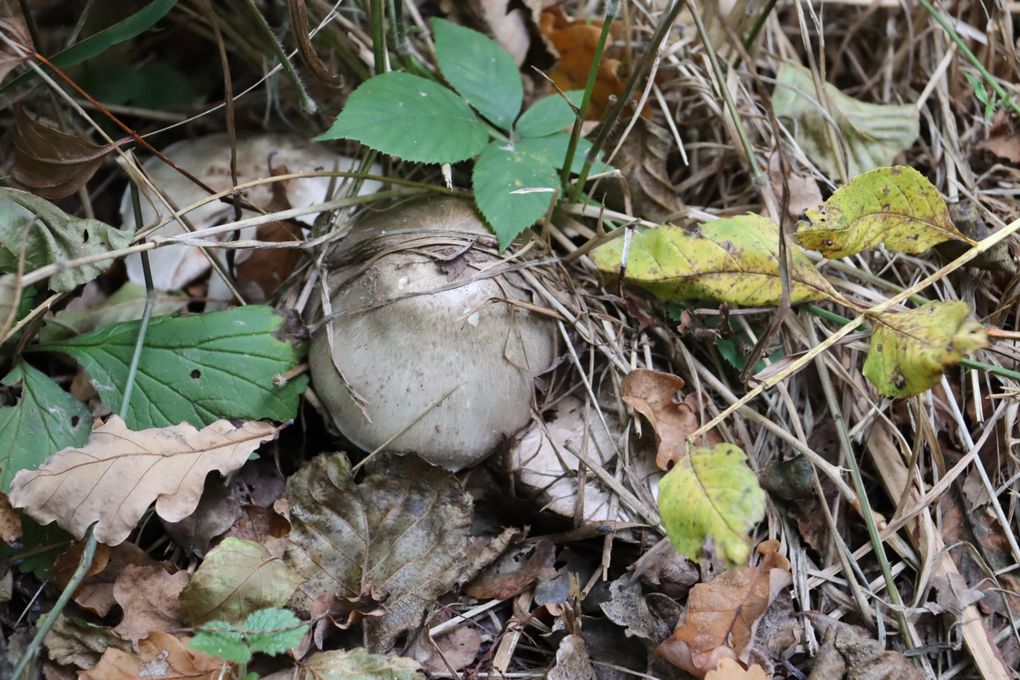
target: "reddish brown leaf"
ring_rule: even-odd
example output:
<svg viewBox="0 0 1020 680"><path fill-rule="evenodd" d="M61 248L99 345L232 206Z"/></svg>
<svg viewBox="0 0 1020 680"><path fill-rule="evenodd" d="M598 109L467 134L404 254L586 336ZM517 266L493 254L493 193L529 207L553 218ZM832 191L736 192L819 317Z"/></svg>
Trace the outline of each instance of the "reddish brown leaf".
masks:
<svg viewBox="0 0 1020 680"><path fill-rule="evenodd" d="M660 645L658 653L672 663L698 677L705 677L706 673L717 668L723 659L735 659L747 663L747 654L752 643L758 622L776 596L792 582L789 562L777 552L779 541L769 540L757 546L762 559L759 565L728 570L710 582L696 585L691 591L684 620L671 637Z"/></svg>
<svg viewBox="0 0 1020 680"><path fill-rule="evenodd" d="M568 18L559 6L543 10L540 19L540 29L543 36L553 45L561 57L549 74L557 86L564 91L584 90L601 32L601 23L579 21ZM622 93L624 85L618 74L620 63L610 49L603 53L587 116L591 121L600 119L611 96L618 96ZM620 33L619 22L614 22L613 33Z"/></svg>
<svg viewBox="0 0 1020 680"><path fill-rule="evenodd" d="M655 462L660 469L666 470L687 454L686 438L700 426L699 411L695 395L689 395L680 403L673 398L684 385L684 381L677 376L647 369L637 369L627 374L622 382L621 388L624 402L635 409L649 421L659 439L659 446ZM712 446L722 441L713 430L707 434L707 446Z"/></svg>
<svg viewBox="0 0 1020 680"><path fill-rule="evenodd" d="M717 668L708 672L704 680L768 680L766 673L759 665L755 664L745 669L745 668L735 661L727 658L722 660Z"/></svg>
<svg viewBox="0 0 1020 680"><path fill-rule="evenodd" d="M75 595L75 603L101 617L105 617L116 603L114 596L114 584L126 568L132 565L145 566L157 565L156 561L133 543L123 543L113 548L102 544L98 546L91 568ZM78 565L84 545L84 541L78 541L66 552L57 558L53 567L54 584L60 589L64 588Z"/></svg>
<svg viewBox="0 0 1020 680"><path fill-rule="evenodd" d="M100 167L104 157L114 149L114 145L98 146L75 134L65 132L32 119L21 107L17 107L13 137L15 160L10 172L16 181L37 195L49 199L59 199L72 195L84 186Z"/></svg>
<svg viewBox="0 0 1020 680"><path fill-rule="evenodd" d="M986 150L998 157L1016 164L1020 163L1020 130L1013 125L1008 116L1000 113L996 118L990 132L988 139L980 142L978 148Z"/></svg>
<svg viewBox="0 0 1020 680"><path fill-rule="evenodd" d="M463 593L480 600L493 599L508 599L518 594L539 578L551 578L555 573L555 544L545 539L540 539L536 542L531 542L514 548L505 553L494 563L488 567L473 581L464 588Z"/></svg>

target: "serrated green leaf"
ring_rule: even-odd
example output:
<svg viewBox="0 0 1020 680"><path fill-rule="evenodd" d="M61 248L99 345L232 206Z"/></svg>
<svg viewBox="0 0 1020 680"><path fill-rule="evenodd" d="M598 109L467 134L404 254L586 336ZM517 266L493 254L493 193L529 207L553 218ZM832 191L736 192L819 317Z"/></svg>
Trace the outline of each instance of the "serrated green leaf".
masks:
<svg viewBox="0 0 1020 680"><path fill-rule="evenodd" d="M278 388L273 380L296 366L301 355L291 342L276 338L285 320L267 306L251 305L230 310L186 317L160 317L151 319L139 363L133 395L125 420L131 430L171 426L186 422L201 428L221 418L287 421L295 416L300 395L308 381L303 375ZM140 322L119 323L76 338L38 345L36 349L66 353L84 367L104 402L119 412Z"/></svg>
<svg viewBox="0 0 1020 680"><path fill-rule="evenodd" d="M902 397L922 393L938 383L944 370L988 344L986 331L980 324L970 318L971 311L967 303L960 301L932 302L905 312L890 312L868 315L873 328L870 347L862 372L883 396Z"/></svg>
<svg viewBox="0 0 1020 680"><path fill-rule="evenodd" d="M667 301L706 300L748 307L777 305L782 297L778 260L779 226L765 218L751 214L706 222L692 230L669 225L634 234L626 263L625 282L640 287ZM840 298L803 252L791 246L790 301L794 303ZM591 256L599 270L611 277L618 276L625 240L621 237L593 250Z"/></svg>
<svg viewBox="0 0 1020 680"><path fill-rule="evenodd" d="M246 664L252 659L252 652L248 647L241 632L234 626L224 621L211 621L196 631L195 636L188 642L188 648L216 657L239 664Z"/></svg>
<svg viewBox="0 0 1020 680"><path fill-rule="evenodd" d="M497 236L500 249L504 249L525 229L533 224L544 215L549 208L559 187L559 178L554 167L540 162L511 143L492 142L481 154L475 164L472 176L472 182L477 206Z"/></svg>
<svg viewBox="0 0 1020 680"><path fill-rule="evenodd" d="M565 159L570 137L570 133L557 133L548 136L532 138L524 138L517 140L516 146L522 154L530 156L540 163L561 169ZM582 168L587 154L591 147L591 143L584 139L579 139L571 166L571 173L578 174ZM591 173L597 174L611 170L611 167L597 160L592 165Z"/></svg>
<svg viewBox="0 0 1020 680"><path fill-rule="evenodd" d="M179 598L189 624L204 624L216 620L239 626L252 612L265 608L276 608L285 604L299 585L299 581L280 558L273 556L259 543L234 537L227 537L208 553Z"/></svg>
<svg viewBox="0 0 1020 680"><path fill-rule="evenodd" d="M823 85L829 109L824 109L819 104L810 71L798 64L784 62L779 68L772 100L776 115L791 122L793 135L809 157L830 176L838 176L836 154L841 153L832 149L828 113L836 126L835 136L846 150L848 176L853 177L878 167L891 165L899 153L909 148L919 136L918 111L913 104L894 105L866 103L848 96L831 84Z"/></svg>
<svg viewBox="0 0 1020 680"><path fill-rule="evenodd" d="M301 641L308 629L308 625L302 623L291 610L275 608L266 608L252 613L245 621L244 628L244 637L251 652L273 655L281 654L297 646Z"/></svg>
<svg viewBox="0 0 1020 680"><path fill-rule="evenodd" d="M489 136L488 127L471 109L465 101L444 87L424 78L400 72L389 72L364 81L350 96L345 106L330 129L314 139L320 141L338 139L354 139L376 150L411 161L430 163L455 163L475 156L484 148Z"/></svg>
<svg viewBox="0 0 1020 680"><path fill-rule="evenodd" d="M0 409L0 492L10 492L10 483L19 470L35 469L51 455L64 448L84 445L91 430L92 418L89 409L72 397L45 375L26 363L20 361L0 382L9 387L21 386L21 397L16 405Z"/></svg>
<svg viewBox="0 0 1020 680"><path fill-rule="evenodd" d="M0 272L17 272L20 258L24 255L24 271L28 272L50 264L57 264L91 255L96 255L126 247L130 242L131 235L94 219L77 218L67 214L48 201L26 192L0 187ZM50 277L50 288L59 292L67 292L96 277L108 268L110 262L106 260L65 269Z"/></svg>
<svg viewBox="0 0 1020 680"><path fill-rule="evenodd" d="M444 79L479 112L489 120L504 130L509 129L521 108L523 97L523 88L518 68L511 55L495 41L480 33L439 18L432 18L431 24L435 38L435 51L438 64Z"/></svg>
<svg viewBox="0 0 1020 680"><path fill-rule="evenodd" d="M765 496L754 473L746 464L746 456L740 448L730 444L718 444L713 448L695 448L669 471L659 483L659 511L668 536L678 552L693 560L698 559L700 551L710 537L713 541L717 554L730 564L740 564L746 562L749 552L747 534L753 526L764 518Z"/></svg>
<svg viewBox="0 0 1020 680"><path fill-rule="evenodd" d="M841 258L876 247L883 242L889 250L917 254L945 241L957 240L972 244L972 240L958 230L954 224L943 197L933 185L917 171L907 165L876 169L854 178L851 182L837 190L819 209L806 211L804 220L798 227L796 239L803 247L818 251L827 258Z"/></svg>
<svg viewBox="0 0 1020 680"><path fill-rule="evenodd" d="M522 137L540 137L564 131L572 126L576 118L574 111L561 94L557 93L545 97L537 101L524 112L517 121L514 127L515 133ZM576 90L563 93L574 106L580 106L584 91Z"/></svg>
<svg viewBox="0 0 1020 680"><path fill-rule="evenodd" d="M116 323L141 319L145 306L147 293L144 286L130 281L125 283L114 293L100 304L87 308L65 309L58 312L40 329L38 338L44 343L55 341L98 330ZM157 292L152 305L152 315L157 316L171 314L181 310L189 304L190 298L185 295Z"/></svg>
<svg viewBox="0 0 1020 680"><path fill-rule="evenodd" d="M299 680L418 680L421 676L418 672L421 668L418 662L410 658L370 653L361 647L356 649L318 652L301 665Z"/></svg>

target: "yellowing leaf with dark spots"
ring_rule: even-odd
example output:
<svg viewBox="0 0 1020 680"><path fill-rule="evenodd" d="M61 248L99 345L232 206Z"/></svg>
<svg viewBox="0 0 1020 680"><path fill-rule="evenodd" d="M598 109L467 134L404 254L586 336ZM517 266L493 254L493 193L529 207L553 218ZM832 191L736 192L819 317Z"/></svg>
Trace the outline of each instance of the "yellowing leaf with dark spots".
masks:
<svg viewBox="0 0 1020 680"><path fill-rule="evenodd" d="M970 318L970 307L962 301L947 302L931 302L915 310L868 315L874 329L870 347L863 369L864 374L883 396L902 397L921 393L938 383L945 369L987 345L987 333L979 323Z"/></svg>
<svg viewBox="0 0 1020 680"><path fill-rule="evenodd" d="M692 230L669 225L634 234L627 257L624 280L669 301L705 300L747 307L778 305L782 291L779 267L779 227L769 219L752 214L739 216L707 222ZM792 304L840 298L803 252L793 246L792 256L790 300ZM625 244L625 238L618 238L592 251L591 256L598 268L610 276L618 275Z"/></svg>
<svg viewBox="0 0 1020 680"><path fill-rule="evenodd" d="M745 563L749 553L747 535L751 528L765 516L765 496L754 473L746 464L746 456L740 448L731 444L719 444L712 448L696 448L674 466L659 483L658 504L661 518L669 538L678 552L691 559L696 559L708 539L712 539L718 555L729 564Z"/></svg>
<svg viewBox="0 0 1020 680"><path fill-rule="evenodd" d="M950 240L974 243L955 227L942 195L924 176L910 167L895 166L876 169L858 176L835 192L819 209L805 211L805 221L800 224L795 237L802 247L818 251L827 258L841 258L874 248L883 243L890 250L909 253L920 253L937 244Z"/></svg>

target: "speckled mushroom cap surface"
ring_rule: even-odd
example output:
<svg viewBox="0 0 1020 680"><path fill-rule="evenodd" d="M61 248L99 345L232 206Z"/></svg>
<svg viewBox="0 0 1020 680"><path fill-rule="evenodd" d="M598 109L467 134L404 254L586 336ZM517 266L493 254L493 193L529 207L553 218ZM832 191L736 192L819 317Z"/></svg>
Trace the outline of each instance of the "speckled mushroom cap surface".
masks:
<svg viewBox="0 0 1020 680"><path fill-rule="evenodd" d="M312 336L309 359L314 389L339 430L360 448L416 453L435 465L455 470L478 463L530 420L535 377L553 363L556 346L554 325L549 319L517 303L534 304L534 293L514 270L517 264L495 254L495 240L467 201L446 197L422 199L363 216L329 257L327 281L330 309L315 310L311 316L322 319L325 310L332 321L320 324Z"/></svg>

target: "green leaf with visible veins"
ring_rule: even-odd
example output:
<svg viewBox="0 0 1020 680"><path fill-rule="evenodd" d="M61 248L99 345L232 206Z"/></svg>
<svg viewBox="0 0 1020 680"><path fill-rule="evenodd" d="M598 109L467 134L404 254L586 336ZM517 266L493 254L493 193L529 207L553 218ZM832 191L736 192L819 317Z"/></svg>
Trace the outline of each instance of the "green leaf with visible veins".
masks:
<svg viewBox="0 0 1020 680"><path fill-rule="evenodd" d="M301 354L292 342L276 338L285 320L267 306L251 305L226 311L183 317L158 317L151 320L142 351L126 421L131 430L170 426L186 421L199 429L221 418L287 421L296 415L299 396L307 383L307 376L300 376L279 387L273 380L297 366ZM99 395L116 413L120 409L140 321L124 322L76 338L38 345L32 349L67 353L88 372Z"/></svg>
<svg viewBox="0 0 1020 680"><path fill-rule="evenodd" d="M432 18L431 23L435 39L436 58L443 78L479 112L489 120L504 130L509 129L521 108L523 97L523 87L518 67L509 53L495 41L480 33L439 18Z"/></svg>
<svg viewBox="0 0 1020 680"><path fill-rule="evenodd" d="M562 94L557 93L544 97L533 104L520 116L514 127L515 133L523 137L541 137L563 131L571 127L575 123L576 115L567 100L575 106L579 107L583 96L583 91L575 90Z"/></svg>
<svg viewBox="0 0 1020 680"><path fill-rule="evenodd" d="M890 250L909 253L920 253L944 241L957 240L971 244L975 243L958 230L939 191L919 172L906 165L876 169L858 176L832 194L819 209L806 210L805 221L800 223L795 237L802 247L818 251L827 258L843 258L883 244Z"/></svg>
<svg viewBox="0 0 1020 680"><path fill-rule="evenodd" d="M703 223L693 230L667 225L634 234L627 257L625 282L646 290L667 301L706 300L747 307L778 305L781 297L781 282L778 262L779 226L766 218L750 214ZM802 251L791 246L790 303L795 304L804 302L842 299ZM618 275L626 239L620 237L593 250L591 256L599 270L611 277Z"/></svg>
<svg viewBox="0 0 1020 680"><path fill-rule="evenodd" d="M21 397L16 405L0 409L0 492L9 493L11 481L19 470L35 469L51 455L65 448L83 445L88 438L92 425L92 418L89 409L62 389L44 374L24 362L19 362L0 383L9 387L21 386Z"/></svg>
<svg viewBox="0 0 1020 680"><path fill-rule="evenodd" d="M389 72L364 81L350 96L345 106L329 130L318 136L315 140L354 139L373 149L411 161L430 163L454 163L476 156L488 142L489 128L471 109L465 101L447 88L424 78L400 72Z"/></svg>
<svg viewBox="0 0 1020 680"><path fill-rule="evenodd" d="M297 646L301 641L308 628L306 624L301 623L292 611L278 608L267 608L256 611L249 615L245 621L244 630L245 639L249 647L253 652L274 655L281 654Z"/></svg>
<svg viewBox="0 0 1020 680"><path fill-rule="evenodd" d="M946 302L931 302L916 309L903 312L868 314L873 330L869 351L862 372L883 396L902 397L921 393L937 384L946 368L988 345L986 330L970 317L971 311L967 303L960 301Z"/></svg>
<svg viewBox="0 0 1020 680"><path fill-rule="evenodd" d="M547 212L559 188L559 177L553 165L543 162L517 145L507 142L494 142L488 145L476 161L472 176L472 182L477 206L497 236L500 249L504 249L525 229L533 224Z"/></svg>
<svg viewBox="0 0 1020 680"><path fill-rule="evenodd" d="M658 504L661 518L669 538L678 552L695 561L706 542L711 537L718 555L730 564L746 563L749 552L747 534L754 525L763 519L765 511L765 496L754 473L746 464L746 456L740 448L730 444L718 444L713 448L696 448L680 460L659 482Z"/></svg>

